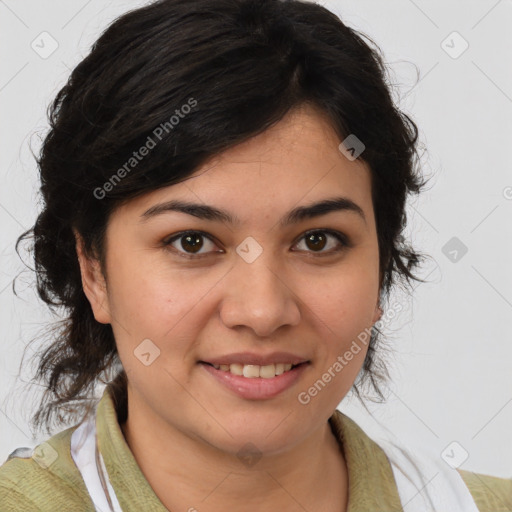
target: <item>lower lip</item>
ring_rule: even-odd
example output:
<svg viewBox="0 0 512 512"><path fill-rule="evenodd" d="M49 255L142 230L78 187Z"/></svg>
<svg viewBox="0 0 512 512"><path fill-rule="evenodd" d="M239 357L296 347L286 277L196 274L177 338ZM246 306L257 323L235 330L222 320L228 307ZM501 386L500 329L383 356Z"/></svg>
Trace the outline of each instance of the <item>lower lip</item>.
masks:
<svg viewBox="0 0 512 512"><path fill-rule="evenodd" d="M205 370L222 384L239 396L246 399L257 400L261 400L273 398L293 385L300 377L305 370L309 363L303 363L280 375L272 378L249 378L233 374L230 372L217 369L206 363L199 363Z"/></svg>

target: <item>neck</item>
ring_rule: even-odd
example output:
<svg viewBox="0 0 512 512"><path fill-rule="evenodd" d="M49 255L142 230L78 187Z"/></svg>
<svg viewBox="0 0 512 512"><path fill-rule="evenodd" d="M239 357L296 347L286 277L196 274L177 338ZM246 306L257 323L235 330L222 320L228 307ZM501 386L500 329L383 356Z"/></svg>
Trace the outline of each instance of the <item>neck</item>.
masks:
<svg viewBox="0 0 512 512"><path fill-rule="evenodd" d="M125 438L143 474L164 506L170 510L201 510L206 503L208 511L213 512L229 509L239 509L242 496L244 512L258 512L276 507L283 511L322 510L326 512L346 512L348 499L348 474L342 450L327 421L305 440L288 451L271 455L263 454L257 462L242 469L238 457L218 450L202 440L190 437L185 433L157 420L140 407L131 407L126 421L121 427ZM155 434L149 436L144 433L150 431Z"/></svg>

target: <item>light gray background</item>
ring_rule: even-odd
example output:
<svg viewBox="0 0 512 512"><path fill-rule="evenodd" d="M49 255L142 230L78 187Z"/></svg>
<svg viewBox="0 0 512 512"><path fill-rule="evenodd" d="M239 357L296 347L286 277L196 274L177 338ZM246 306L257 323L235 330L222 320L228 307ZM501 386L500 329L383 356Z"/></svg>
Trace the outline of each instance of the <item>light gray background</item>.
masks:
<svg viewBox="0 0 512 512"><path fill-rule="evenodd" d="M421 273L430 283L417 285L413 299L397 293L391 301L400 301L405 311L385 330L398 355L389 361L392 381L387 404L370 406L372 416L350 395L339 407L370 434L379 433L379 422L407 443L432 446L440 453L454 440L470 455L461 468L512 478L512 444L509 439L512 423L512 341L510 326L512 318L512 154L512 42L510 34L512 1L355 0L322 2L351 26L369 35L383 49L396 86L395 96L403 110L410 113L419 126L422 141L427 149L423 164L426 173L435 175L426 194L409 205L410 224L407 230L417 248L433 257ZM31 376L27 369L16 379L24 347L53 317L37 299L32 274L25 270L14 250L14 242L22 231L32 226L39 210L37 171L28 143L37 154L46 126L45 107L64 84L72 68L87 54L91 44L115 17L144 3L139 0L85 1L55 0L51 2L2 0L0 4L0 103L1 107L0 140L0 318L3 334L0 340L0 464L17 446L33 446L44 439L33 439L27 422L41 396L39 386L25 387ZM56 40L59 47L45 59L30 47L33 41L41 47L44 30ZM454 236L469 249L455 258L444 247ZM12 293L12 279L21 272L17 287L19 298ZM454 59L464 43L453 32L458 32L470 47Z"/></svg>

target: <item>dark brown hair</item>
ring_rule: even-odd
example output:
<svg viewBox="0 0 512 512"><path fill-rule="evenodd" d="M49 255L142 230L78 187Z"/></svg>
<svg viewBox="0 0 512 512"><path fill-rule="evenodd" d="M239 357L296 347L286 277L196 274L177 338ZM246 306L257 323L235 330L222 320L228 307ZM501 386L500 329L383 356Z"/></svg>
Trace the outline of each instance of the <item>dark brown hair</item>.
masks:
<svg viewBox="0 0 512 512"><path fill-rule="evenodd" d="M419 280L412 272L423 257L407 244L402 234L406 221L407 194L418 193L426 183L420 175L417 145L418 130L414 122L394 105L381 51L370 38L350 28L328 9L306 0L160 0L120 16L99 37L88 56L78 64L50 106L48 115L50 127L37 160L40 173L43 208L33 227L20 236L15 247L32 233L38 296L52 309L63 308L63 320L50 327L50 344L41 355L35 379L44 382L45 395L32 423L39 429L44 423L48 433L55 413L58 425L84 411L83 403L89 401L98 383L115 379L117 390L126 390L126 376L120 363L111 326L96 322L82 284L72 228L82 235L86 254L97 257L104 267L104 235L109 216L117 206L144 193L182 181L208 158L261 133L280 120L291 109L308 102L326 113L341 141L353 133L366 145L360 158L369 165L372 175L372 196L376 218L382 279L381 304L395 284ZM353 388L360 399L359 387L368 381L382 400L380 386L389 376L384 363L377 358L381 332L374 326L365 362ZM146 157L126 168L134 151L156 138L155 131L162 136Z"/></svg>

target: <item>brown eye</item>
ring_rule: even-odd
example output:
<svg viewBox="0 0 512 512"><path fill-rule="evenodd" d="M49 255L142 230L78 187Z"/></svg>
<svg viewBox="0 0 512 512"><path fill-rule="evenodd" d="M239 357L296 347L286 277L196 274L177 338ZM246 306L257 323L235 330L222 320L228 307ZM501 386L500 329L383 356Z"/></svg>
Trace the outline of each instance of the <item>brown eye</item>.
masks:
<svg viewBox="0 0 512 512"><path fill-rule="evenodd" d="M321 232L317 232L308 235L305 237L306 245L313 250L322 250L325 246L327 241L327 237Z"/></svg>
<svg viewBox="0 0 512 512"><path fill-rule="evenodd" d="M203 245L202 236L195 234L189 234L181 237L181 247L186 251L190 251L196 254L200 250Z"/></svg>
<svg viewBox="0 0 512 512"><path fill-rule="evenodd" d="M208 244L210 244L210 249L216 246L211 237L205 233L200 231L186 231L174 235L162 242L165 247L169 246L172 251L183 257L192 259L206 256L212 252L223 252L222 250L216 251L209 250ZM306 233L301 237L300 242L305 244L305 249L300 249L306 252L321 255L327 255L340 252L351 245L348 239L343 233L331 230L315 230Z"/></svg>
<svg viewBox="0 0 512 512"><path fill-rule="evenodd" d="M207 249L209 244L215 248L215 245L209 236L199 231L186 231L188 232L183 232L172 237L163 242L164 246L171 246L173 250L181 256L188 257L193 257L196 255L201 256L206 255L209 251L200 252L205 245L204 239L205 240Z"/></svg>
<svg viewBox="0 0 512 512"><path fill-rule="evenodd" d="M329 230L318 230L314 231L311 231L302 236L301 242L303 239L306 246L307 252L325 253L329 254L338 252L349 245L347 238L341 233ZM331 243L330 246L331 250L324 251L325 246L329 246L329 239L335 239L339 244Z"/></svg>

